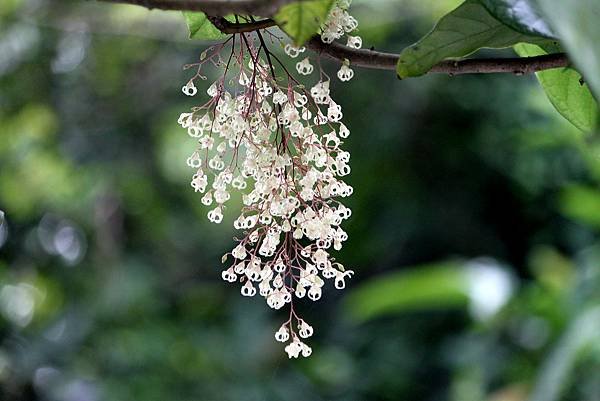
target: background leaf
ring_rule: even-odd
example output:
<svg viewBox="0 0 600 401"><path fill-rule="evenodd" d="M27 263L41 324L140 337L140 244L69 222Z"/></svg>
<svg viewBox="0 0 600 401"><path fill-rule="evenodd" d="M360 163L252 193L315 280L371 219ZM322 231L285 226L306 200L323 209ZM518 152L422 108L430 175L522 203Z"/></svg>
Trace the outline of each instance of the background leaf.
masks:
<svg viewBox="0 0 600 401"><path fill-rule="evenodd" d="M391 273L373 279L354 289L347 297L345 305L349 315L355 320L364 321L385 314L406 310L455 307L467 305L468 276L459 263L446 262L442 263L421 266L398 272Z"/></svg>
<svg viewBox="0 0 600 401"><path fill-rule="evenodd" d="M325 21L334 2L333 0L306 0L289 4L281 8L273 18L277 23L294 41L296 45L300 45L304 43L318 32L321 26Z"/></svg>
<svg viewBox="0 0 600 401"><path fill-rule="evenodd" d="M575 1L553 0L538 0L542 10L547 17L575 64L582 73L596 97L600 95L600 47L598 43L600 36L600 2L596 0L581 0Z"/></svg>
<svg viewBox="0 0 600 401"><path fill-rule="evenodd" d="M600 191L592 187L580 185L573 185L564 189L560 195L560 207L563 214L583 224L600 229Z"/></svg>
<svg viewBox="0 0 600 401"><path fill-rule="evenodd" d="M531 36L524 35L508 27L493 17L482 4L476 1L467 1L440 19L431 32L430 32L418 42L403 50L400 56L397 66L397 72L400 78L422 75L438 62L448 58L462 57L472 53L481 48L506 48L520 42L538 42L542 39Z"/></svg>
<svg viewBox="0 0 600 401"><path fill-rule="evenodd" d="M581 82L582 77L577 71L571 68L559 68L536 73L538 79L550 101L559 113L578 128L584 131L591 131L595 128L598 117L598 105L591 93L587 84ZM514 46L515 50L519 55L528 57L548 54L544 49L536 45L522 43Z"/></svg>
<svg viewBox="0 0 600 401"><path fill-rule="evenodd" d="M542 17L538 5L534 1L528 0L479 0L493 16L497 19L515 30L524 34L552 38L555 36L550 27Z"/></svg>
<svg viewBox="0 0 600 401"><path fill-rule="evenodd" d="M210 23L205 14L201 12L196 12L184 11L183 14L186 20L189 32L189 39L208 40L213 40L225 38L228 36L220 31Z"/></svg>
<svg viewBox="0 0 600 401"><path fill-rule="evenodd" d="M555 347L544 362L537 381L533 389L529 401L554 401L560 399L565 386L569 379L569 375L572 374L578 358L586 347L590 347L597 343L598 339L598 333L600 329L600 307L596 306L585 310L575 318Z"/></svg>

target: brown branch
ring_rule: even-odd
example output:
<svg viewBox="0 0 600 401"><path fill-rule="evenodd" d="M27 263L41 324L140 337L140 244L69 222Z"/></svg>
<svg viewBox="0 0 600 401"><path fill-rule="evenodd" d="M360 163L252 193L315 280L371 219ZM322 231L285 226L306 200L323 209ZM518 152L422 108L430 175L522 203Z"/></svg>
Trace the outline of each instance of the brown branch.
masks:
<svg viewBox="0 0 600 401"><path fill-rule="evenodd" d="M443 61L432 67L427 73L443 73L452 75L482 73L513 73L519 75L555 68L568 67L570 62L565 52L540 56L518 58L489 58ZM398 54L387 53L370 50L353 48L337 43L325 44L315 35L306 45L315 52L333 59L341 61L347 59L352 66L395 71L399 58ZM209 20L213 25L224 33L231 34L268 28L276 25L275 21L268 19L247 23L232 23L222 17L209 16Z"/></svg>
<svg viewBox="0 0 600 401"><path fill-rule="evenodd" d="M254 21L246 23L233 23L229 21L223 17L207 15L207 19L218 29L225 34L231 34L255 31L271 27L276 26L276 22L271 19L266 19L258 21Z"/></svg>
<svg viewBox="0 0 600 401"><path fill-rule="evenodd" d="M482 73L513 73L518 75L556 68L567 67L571 64L565 52L552 54L532 57L500 58L488 58L442 61L431 68L427 73L443 73L452 75ZM337 43L325 44L318 37L314 37L307 43L308 47L320 54L333 59L341 60L348 59L351 65L369 68L395 71L400 55L363 49L356 49Z"/></svg>
<svg viewBox="0 0 600 401"><path fill-rule="evenodd" d="M230 14L240 14L251 15L272 16L283 6L295 0L99 0L104 2L136 5L151 9L190 11L201 11L211 15L218 15L222 16Z"/></svg>
<svg viewBox="0 0 600 401"><path fill-rule="evenodd" d="M279 8L293 0L99 0L107 2L135 4L151 8L156 8L176 10L189 10L202 11L206 13L210 22L223 33L230 34L255 31L276 26L276 22L271 19L266 19L244 23L232 23L221 16L231 13L253 15L273 15ZM532 57L500 58L486 58L442 61L431 68L427 73L442 73L451 75L485 73L511 73L519 75L557 68L562 68L570 66L570 61L564 52ZM319 37L315 36L305 45L319 54L339 61L348 60L352 66L395 71L400 55L372 50L362 49L355 49L338 43L324 44Z"/></svg>

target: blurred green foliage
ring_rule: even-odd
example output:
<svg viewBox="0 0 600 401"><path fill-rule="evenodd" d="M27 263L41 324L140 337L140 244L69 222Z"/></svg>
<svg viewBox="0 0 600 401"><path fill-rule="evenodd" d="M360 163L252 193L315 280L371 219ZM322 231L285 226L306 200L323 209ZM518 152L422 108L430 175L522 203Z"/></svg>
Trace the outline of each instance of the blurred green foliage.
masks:
<svg viewBox="0 0 600 401"><path fill-rule="evenodd" d="M271 335L282 318L257 299L247 299L220 279L220 255L231 246L231 214L222 226L209 225L197 196L191 191L185 159L194 144L176 124L177 115L194 104L178 90L189 78L180 66L197 58L204 45L188 41L184 20L179 13L148 12L130 7L81 2L11 0L0 2L0 207L6 218L0 226L0 400L98 401L103 400L185 401L256 400L316 401L413 400L575 400L600 400L600 244L598 240L600 204L600 148L596 135L581 133L557 115L533 77L497 76L427 77L399 82L383 72L359 70L350 85L333 86L353 132L346 144L352 154L353 216L346 225L351 239L338 258L357 272L345 292L328 291L321 302L299 306L317 331L310 359L289 361ZM354 5L366 46L396 51L413 42L456 2L358 2Z"/></svg>

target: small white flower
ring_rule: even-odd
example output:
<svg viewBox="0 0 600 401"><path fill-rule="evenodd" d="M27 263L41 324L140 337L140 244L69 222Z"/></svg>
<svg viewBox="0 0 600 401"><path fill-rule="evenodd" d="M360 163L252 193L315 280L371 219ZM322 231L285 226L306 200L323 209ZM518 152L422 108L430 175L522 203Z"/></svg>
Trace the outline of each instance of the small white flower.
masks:
<svg viewBox="0 0 600 401"><path fill-rule="evenodd" d="M219 91L218 92L217 82L215 82L207 89L207 93L210 97L214 97L218 95Z"/></svg>
<svg viewBox="0 0 600 401"><path fill-rule="evenodd" d="M213 201L212 192L208 191L201 199L201 203L206 206L210 206L211 205Z"/></svg>
<svg viewBox="0 0 600 401"><path fill-rule="evenodd" d="M208 212L207 216L208 216L209 221L210 221L217 224L221 223L223 216L221 209L221 207L220 206Z"/></svg>
<svg viewBox="0 0 600 401"><path fill-rule="evenodd" d="M286 326L284 325L282 325L279 330L275 333L275 339L279 342L284 342L288 341L289 337L289 332Z"/></svg>
<svg viewBox="0 0 600 401"><path fill-rule="evenodd" d="M292 45L288 43L284 46L284 50L286 54L292 58L296 58L299 54L304 52L306 50L305 47L297 47Z"/></svg>
<svg viewBox="0 0 600 401"><path fill-rule="evenodd" d="M314 67L310 62L309 57L306 57L306 58L296 64L296 69L300 75L309 75L313 72L314 68Z"/></svg>
<svg viewBox="0 0 600 401"><path fill-rule="evenodd" d="M293 338L295 339L289 344L284 349L290 359L293 358L298 358L299 355L302 350L302 344L297 338Z"/></svg>
<svg viewBox="0 0 600 401"><path fill-rule="evenodd" d="M247 280L244 286L242 286L241 290L241 294L244 296L251 297L255 295L256 294L256 290L252 284L250 280Z"/></svg>
<svg viewBox="0 0 600 401"><path fill-rule="evenodd" d="M338 133L341 138L348 138L348 137L350 133L349 129L342 123L340 123L339 129Z"/></svg>
<svg viewBox="0 0 600 401"><path fill-rule="evenodd" d="M278 91L273 94L273 102L274 104L283 105L287 100L287 98L286 94L281 91Z"/></svg>
<svg viewBox="0 0 600 401"><path fill-rule="evenodd" d="M187 95L189 96L193 96L197 93L197 89L194 84L193 81L189 81L186 85L182 87L182 92Z"/></svg>
<svg viewBox="0 0 600 401"><path fill-rule="evenodd" d="M300 336L300 337L305 338L311 337L313 333L313 329L312 326L308 325L304 320L299 320L298 327L298 332Z"/></svg>
<svg viewBox="0 0 600 401"><path fill-rule="evenodd" d="M359 36L352 36L348 35L347 42L347 46L350 47L357 49L360 49L362 46L362 38Z"/></svg>
<svg viewBox="0 0 600 401"><path fill-rule="evenodd" d="M345 82L348 81L353 78L354 74L354 71L350 68L348 64L344 63L339 70L338 69L337 75L340 80Z"/></svg>
<svg viewBox="0 0 600 401"><path fill-rule="evenodd" d="M237 259L242 260L246 258L247 254L245 247L242 245L240 244L234 248L232 252L232 256Z"/></svg>
<svg viewBox="0 0 600 401"><path fill-rule="evenodd" d="M222 274L222 279L229 282L233 283L233 282L237 281L237 276L235 273L233 268L229 268L229 269L223 271Z"/></svg>

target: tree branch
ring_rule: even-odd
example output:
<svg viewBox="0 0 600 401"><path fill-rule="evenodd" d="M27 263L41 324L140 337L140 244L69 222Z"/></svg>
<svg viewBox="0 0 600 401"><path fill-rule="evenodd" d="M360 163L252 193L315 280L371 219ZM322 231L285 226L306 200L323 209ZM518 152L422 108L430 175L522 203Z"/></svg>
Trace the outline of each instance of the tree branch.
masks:
<svg viewBox="0 0 600 401"><path fill-rule="evenodd" d="M230 14L238 14L268 16L272 16L283 6L295 0L99 0L104 2L136 5L151 9L190 11L201 11L207 14L223 16Z"/></svg>
<svg viewBox="0 0 600 401"><path fill-rule="evenodd" d="M565 53L552 54L532 57L500 58L487 58L443 61L432 67L427 73L443 73L452 75L482 73L513 73L518 75L556 68L567 67L571 64ZM341 60L348 59L351 65L375 69L390 70L395 70L400 55L363 49L356 49L337 43L325 44L318 37L314 37L306 45L315 52L333 59Z"/></svg>
<svg viewBox="0 0 600 401"><path fill-rule="evenodd" d="M451 75L482 73L511 73L519 75L555 68L567 67L571 64L565 53L552 54L533 57L499 58L488 58L444 61L432 67L428 73L443 73ZM323 43L317 35L307 42L306 46L321 55L341 61L347 59L352 66L395 71L399 58L398 54L387 53L370 50L352 48L335 42L330 44ZM233 23L222 17L208 16L209 21L223 33L230 34L252 31L276 26L275 20L267 19L246 23Z"/></svg>
<svg viewBox="0 0 600 401"><path fill-rule="evenodd" d="M157 8L169 10L183 10L202 11L206 13L210 22L223 33L230 34L249 32L276 26L276 22L271 19L266 19L244 23L232 23L222 16L228 14L264 15L268 16L272 15L282 6L294 0L99 0L107 2L135 4L150 8ZM432 67L427 73L442 73L452 75L482 73L511 73L519 75L557 68L562 68L570 66L570 61L564 52L546 55L531 57L499 58L486 58L443 61ZM352 48L338 43L324 44L319 37L315 36L305 45L319 54L339 61L348 60L352 66L395 71L400 55L372 50Z"/></svg>
<svg viewBox="0 0 600 401"><path fill-rule="evenodd" d="M233 23L224 18L225 17L207 15L207 19L220 31L225 34L231 34L255 31L271 27L276 26L276 22L271 19L266 19L258 21L254 21L246 23Z"/></svg>

